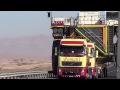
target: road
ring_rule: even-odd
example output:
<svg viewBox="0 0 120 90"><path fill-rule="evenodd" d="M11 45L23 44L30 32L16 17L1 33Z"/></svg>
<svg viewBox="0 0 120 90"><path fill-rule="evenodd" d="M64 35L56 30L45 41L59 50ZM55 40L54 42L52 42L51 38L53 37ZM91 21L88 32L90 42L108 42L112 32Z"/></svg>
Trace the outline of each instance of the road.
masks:
<svg viewBox="0 0 120 90"><path fill-rule="evenodd" d="M54 74L50 71L47 72L43 71L30 71L28 72L22 72L10 73L6 73L0 74L0 79L58 79L57 76L53 75ZM112 65L109 65L107 69L108 77L102 78L98 78L101 79L115 79L116 73L117 75L116 70L116 66L114 64L110 64Z"/></svg>

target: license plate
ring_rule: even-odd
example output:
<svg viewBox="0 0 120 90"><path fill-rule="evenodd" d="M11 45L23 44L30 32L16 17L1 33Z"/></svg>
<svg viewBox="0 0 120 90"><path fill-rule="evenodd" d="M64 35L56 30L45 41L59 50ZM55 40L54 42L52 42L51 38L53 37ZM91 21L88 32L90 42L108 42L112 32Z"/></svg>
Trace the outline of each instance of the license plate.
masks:
<svg viewBox="0 0 120 90"><path fill-rule="evenodd" d="M68 77L72 77L74 76L70 76Z"/></svg>

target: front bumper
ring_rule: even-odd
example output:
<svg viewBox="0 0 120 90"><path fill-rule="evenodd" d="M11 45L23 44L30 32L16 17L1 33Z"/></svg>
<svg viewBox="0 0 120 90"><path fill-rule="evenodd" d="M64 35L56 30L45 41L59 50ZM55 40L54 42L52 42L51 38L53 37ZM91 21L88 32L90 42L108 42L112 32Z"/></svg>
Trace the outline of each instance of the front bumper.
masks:
<svg viewBox="0 0 120 90"><path fill-rule="evenodd" d="M61 67L63 68L58 68L58 77L72 77L85 78L87 77L87 69L85 68L80 68L82 67L78 68L79 67L75 68L65 68Z"/></svg>

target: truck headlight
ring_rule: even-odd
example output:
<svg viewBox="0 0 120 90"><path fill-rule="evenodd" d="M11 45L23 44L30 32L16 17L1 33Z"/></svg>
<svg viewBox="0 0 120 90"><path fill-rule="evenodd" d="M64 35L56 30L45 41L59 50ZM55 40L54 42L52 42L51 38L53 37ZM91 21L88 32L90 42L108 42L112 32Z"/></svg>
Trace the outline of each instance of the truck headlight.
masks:
<svg viewBox="0 0 120 90"><path fill-rule="evenodd" d="M84 67L81 72L81 74L84 74Z"/></svg>
<svg viewBox="0 0 120 90"><path fill-rule="evenodd" d="M63 70L59 69L59 73L63 72L61 71Z"/></svg>
<svg viewBox="0 0 120 90"><path fill-rule="evenodd" d="M93 73L93 68L92 71Z"/></svg>

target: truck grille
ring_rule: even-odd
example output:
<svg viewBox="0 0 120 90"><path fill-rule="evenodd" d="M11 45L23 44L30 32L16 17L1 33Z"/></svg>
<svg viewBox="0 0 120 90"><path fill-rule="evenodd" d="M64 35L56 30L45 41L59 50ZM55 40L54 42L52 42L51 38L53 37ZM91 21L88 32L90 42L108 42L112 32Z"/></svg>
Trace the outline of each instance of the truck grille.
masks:
<svg viewBox="0 0 120 90"><path fill-rule="evenodd" d="M82 64L82 62L69 62L63 61L62 64L62 66L81 66Z"/></svg>

